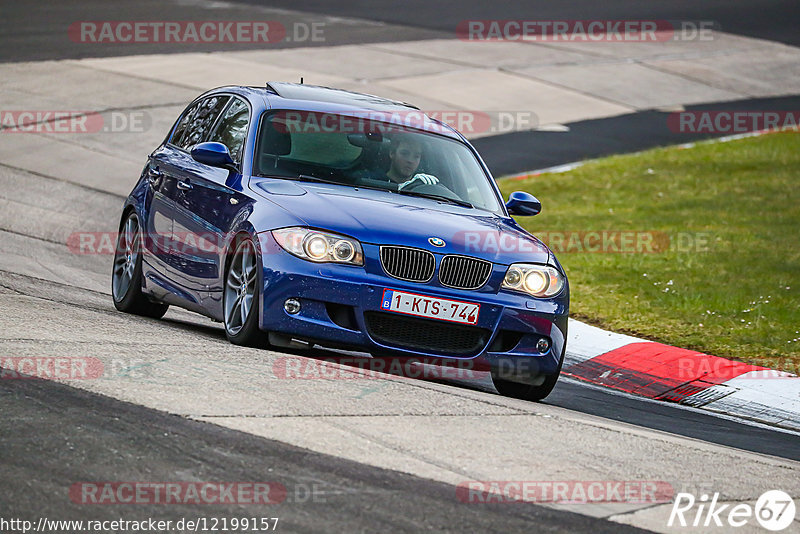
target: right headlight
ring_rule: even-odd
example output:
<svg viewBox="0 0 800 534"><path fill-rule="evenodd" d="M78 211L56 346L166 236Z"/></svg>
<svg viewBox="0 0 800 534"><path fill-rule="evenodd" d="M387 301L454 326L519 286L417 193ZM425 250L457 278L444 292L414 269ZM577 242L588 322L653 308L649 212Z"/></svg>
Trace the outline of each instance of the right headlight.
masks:
<svg viewBox="0 0 800 534"><path fill-rule="evenodd" d="M301 227L292 227L274 230L272 234L276 241L284 250L300 258L317 263L341 263L355 265L363 265L363 254L361 245L357 240L329 232Z"/></svg>
<svg viewBox="0 0 800 534"><path fill-rule="evenodd" d="M543 265L517 263L509 266L502 284L502 289L506 289L523 292L535 297L546 298L554 296L562 290L565 284L565 276L552 266Z"/></svg>

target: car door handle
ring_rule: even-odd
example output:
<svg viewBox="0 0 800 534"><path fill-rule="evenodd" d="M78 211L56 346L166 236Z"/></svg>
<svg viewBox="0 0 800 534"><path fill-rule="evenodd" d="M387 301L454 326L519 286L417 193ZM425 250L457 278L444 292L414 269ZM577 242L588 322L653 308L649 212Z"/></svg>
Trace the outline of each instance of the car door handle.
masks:
<svg viewBox="0 0 800 534"><path fill-rule="evenodd" d="M152 186L156 186L164 175L164 173L156 168L150 168L148 171L148 181Z"/></svg>
<svg viewBox="0 0 800 534"><path fill-rule="evenodd" d="M192 184L187 181L183 180L177 182L177 185L178 189L183 190L189 190L193 189L193 188Z"/></svg>

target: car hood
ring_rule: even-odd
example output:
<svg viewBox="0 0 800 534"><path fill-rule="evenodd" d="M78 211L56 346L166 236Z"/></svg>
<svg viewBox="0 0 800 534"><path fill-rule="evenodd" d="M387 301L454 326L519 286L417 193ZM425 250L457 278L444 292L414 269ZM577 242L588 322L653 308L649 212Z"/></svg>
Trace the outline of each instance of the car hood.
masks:
<svg viewBox="0 0 800 534"><path fill-rule="evenodd" d="M310 227L328 230L355 238L363 243L379 245L399 245L426 249L436 253L470 255L501 264L520 262L548 263L549 251L543 243L522 229L511 218L504 218L482 210L467 208L418 197L404 196L391 192L324 184L288 182L284 180L263 180L250 185L255 192L285 209ZM429 242L429 238L438 238L446 242L443 247L435 247Z"/></svg>

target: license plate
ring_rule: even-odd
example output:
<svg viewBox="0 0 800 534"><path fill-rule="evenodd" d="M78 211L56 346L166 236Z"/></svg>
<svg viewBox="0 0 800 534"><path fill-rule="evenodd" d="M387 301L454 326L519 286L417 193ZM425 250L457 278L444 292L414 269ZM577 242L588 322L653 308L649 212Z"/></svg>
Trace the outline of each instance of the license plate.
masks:
<svg viewBox="0 0 800 534"><path fill-rule="evenodd" d="M384 289L381 309L410 315L466 324L476 324L478 320L480 305L473 303L433 297L393 290Z"/></svg>

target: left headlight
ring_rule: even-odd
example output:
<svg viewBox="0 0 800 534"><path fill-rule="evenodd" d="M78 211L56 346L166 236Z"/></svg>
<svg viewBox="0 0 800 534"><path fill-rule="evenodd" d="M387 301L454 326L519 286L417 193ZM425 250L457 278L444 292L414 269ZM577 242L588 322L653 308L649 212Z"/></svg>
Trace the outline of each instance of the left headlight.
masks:
<svg viewBox="0 0 800 534"><path fill-rule="evenodd" d="M554 296L562 290L565 284L565 277L556 269L550 266L542 265L517 263L510 265L507 271L502 284L502 288L526 293L535 297L545 298Z"/></svg>
<svg viewBox="0 0 800 534"><path fill-rule="evenodd" d="M296 256L309 261L321 263L329 262L356 265L363 265L363 254L361 245L357 240L336 234L302 227L291 227L271 231L276 242L286 251Z"/></svg>

